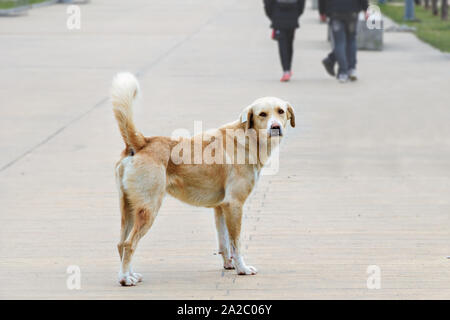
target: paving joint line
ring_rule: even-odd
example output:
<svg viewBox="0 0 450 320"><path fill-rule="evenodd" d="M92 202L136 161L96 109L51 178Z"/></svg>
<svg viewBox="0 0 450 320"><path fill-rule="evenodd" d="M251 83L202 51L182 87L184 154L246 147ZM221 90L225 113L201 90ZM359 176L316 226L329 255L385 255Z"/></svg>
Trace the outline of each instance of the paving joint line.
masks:
<svg viewBox="0 0 450 320"><path fill-rule="evenodd" d="M0 173L4 171L12 166L33 152L40 147L44 145L50 141L66 129L73 124L77 122L93 111L101 106L110 99L107 97L105 97L100 100L92 107L80 115L76 117L52 133L44 139L32 147L21 154L17 157L0 168ZM139 68L139 71L136 72L136 77L140 78L166 58L177 49L200 32L226 11L227 8L224 9L215 14L211 17L204 23L191 33L178 42L160 55L154 60L150 63ZM232 4L228 4L229 7Z"/></svg>

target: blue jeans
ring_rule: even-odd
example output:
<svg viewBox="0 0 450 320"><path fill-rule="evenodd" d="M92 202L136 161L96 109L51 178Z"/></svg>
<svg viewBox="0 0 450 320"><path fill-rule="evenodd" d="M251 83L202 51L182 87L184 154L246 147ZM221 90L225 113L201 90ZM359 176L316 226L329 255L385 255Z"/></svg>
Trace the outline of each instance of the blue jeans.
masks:
<svg viewBox="0 0 450 320"><path fill-rule="evenodd" d="M356 14L351 14L341 17L331 17L330 22L330 26L332 34L334 47L332 53L327 57L333 62L337 61L339 66L338 74L347 74L350 69L356 69L356 61L357 63L356 54L357 50L356 37L356 31L358 15Z"/></svg>

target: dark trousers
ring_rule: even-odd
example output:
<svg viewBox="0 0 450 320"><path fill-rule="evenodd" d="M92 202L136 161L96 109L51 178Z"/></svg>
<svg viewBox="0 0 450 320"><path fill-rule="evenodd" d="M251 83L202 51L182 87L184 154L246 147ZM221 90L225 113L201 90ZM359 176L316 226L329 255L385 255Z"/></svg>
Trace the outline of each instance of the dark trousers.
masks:
<svg viewBox="0 0 450 320"><path fill-rule="evenodd" d="M357 50L356 37L356 31L358 15L356 13L338 17L331 17L330 22L330 28L332 33L333 51L329 54L328 59L333 62L337 61L339 66L338 74L346 74L351 69L355 69L357 60L356 57Z"/></svg>
<svg viewBox="0 0 450 320"><path fill-rule="evenodd" d="M279 49L279 53L282 67L284 72L292 70L291 69L293 54L293 44L295 32L295 29L281 29L276 31L277 33L277 37Z"/></svg>

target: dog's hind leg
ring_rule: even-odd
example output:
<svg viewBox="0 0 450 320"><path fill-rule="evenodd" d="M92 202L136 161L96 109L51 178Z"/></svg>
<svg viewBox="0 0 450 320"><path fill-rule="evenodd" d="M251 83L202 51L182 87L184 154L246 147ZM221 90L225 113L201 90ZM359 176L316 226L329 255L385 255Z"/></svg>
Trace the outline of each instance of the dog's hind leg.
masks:
<svg viewBox="0 0 450 320"><path fill-rule="evenodd" d="M119 197L121 214L121 222L120 239L118 245L117 245L119 253L120 259L122 262L123 252L123 245L131 230L133 226L133 222L134 222L132 211L125 194L121 193L120 193Z"/></svg>
<svg viewBox="0 0 450 320"><path fill-rule="evenodd" d="M142 280L140 274L135 273L130 269L132 257L137 247L139 240L145 235L152 225L156 216L157 212L146 208L140 208L134 211L136 216L135 218L133 227L127 239L123 244L123 255L122 259L121 270L119 274L119 283L123 286L130 286L134 285Z"/></svg>
<svg viewBox="0 0 450 320"><path fill-rule="evenodd" d="M121 268L119 274L119 283L123 286L133 286L143 279L140 274L134 273L131 269L131 261L137 247L139 241L148 231L151 227L156 217L162 202L165 191L165 173L162 168L146 168L145 172L136 171L132 171L126 179L126 184L127 188L126 192L129 205L132 209L132 216L133 220L131 230L122 244L122 251ZM143 175L147 178L142 179Z"/></svg>
<svg viewBox="0 0 450 320"><path fill-rule="evenodd" d="M117 246L120 258L121 264L123 260L124 244L132 229L134 224L134 217L131 206L129 204L125 194L120 194L120 198L121 220L121 225L120 238L119 242ZM130 274L139 281L142 281L142 276L137 273L133 273L131 266L130 265L129 270Z"/></svg>
<svg viewBox="0 0 450 320"><path fill-rule="evenodd" d="M121 224L120 239L118 245L117 245L121 262L122 262L123 256L124 243L131 231L134 225L134 217L131 206L129 204L127 198L126 200L126 195L121 195L120 199L121 217ZM128 270L132 277L136 279L138 282L142 281L142 275L133 271L131 263Z"/></svg>
<svg viewBox="0 0 450 320"><path fill-rule="evenodd" d="M215 212L215 221L217 232L219 251L223 259L223 265L225 269L234 269L231 257L229 236L226 224L224 215L222 211L221 207L214 208Z"/></svg>
<svg viewBox="0 0 450 320"><path fill-rule="evenodd" d="M118 190L119 198L119 203L121 214L121 222L120 239L117 245L118 250L120 258L120 261L122 261L123 253L123 245L131 230L134 222L134 218L131 206L127 198L126 191L125 193L123 184L124 166L120 161L116 167L116 182Z"/></svg>
<svg viewBox="0 0 450 320"><path fill-rule="evenodd" d="M120 239L117 245L118 250L121 262L122 261L123 251L123 244L130 232L134 221L131 206L124 191L122 180L123 176L123 167L120 162L116 168L116 182L118 190L119 198L119 203L121 214L121 222Z"/></svg>

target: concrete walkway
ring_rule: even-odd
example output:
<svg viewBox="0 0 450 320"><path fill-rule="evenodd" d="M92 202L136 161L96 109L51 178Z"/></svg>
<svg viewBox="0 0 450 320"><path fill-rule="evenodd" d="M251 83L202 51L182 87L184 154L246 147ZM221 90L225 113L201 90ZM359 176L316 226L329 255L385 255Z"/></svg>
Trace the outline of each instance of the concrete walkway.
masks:
<svg viewBox="0 0 450 320"><path fill-rule="evenodd" d="M0 247L0 298L118 298L133 299L200 298L204 299L391 298L450 298L450 233L450 117L450 58L406 33L386 33L384 52L359 52L360 82L342 85L326 75L319 61L328 51L325 26L318 23L317 12L307 9L296 36L293 81L284 85L279 82L280 72L276 43L269 39L270 31L260 1L196 0L97 0L82 6L81 31L66 30L66 5L58 5L31 10L27 16L0 18ZM244 246L248 263L260 269L257 276L241 277L222 269L217 251L212 210L190 207L167 196L154 227L140 244L134 268L144 275L144 282L133 288L121 288L116 281L119 261L116 249L120 221L113 166L123 146L107 98L112 75L125 69L139 74L144 100L136 115L138 126L146 135L170 135L177 127L192 130L194 121L202 119L205 130L236 119L241 110L259 96L275 95L289 100L296 107L298 128L291 130L281 152L280 174L262 178L246 209L244 228ZM67 266L76 264L81 270L81 290L67 290ZM367 289L367 266L376 265L381 269L381 289Z"/></svg>

